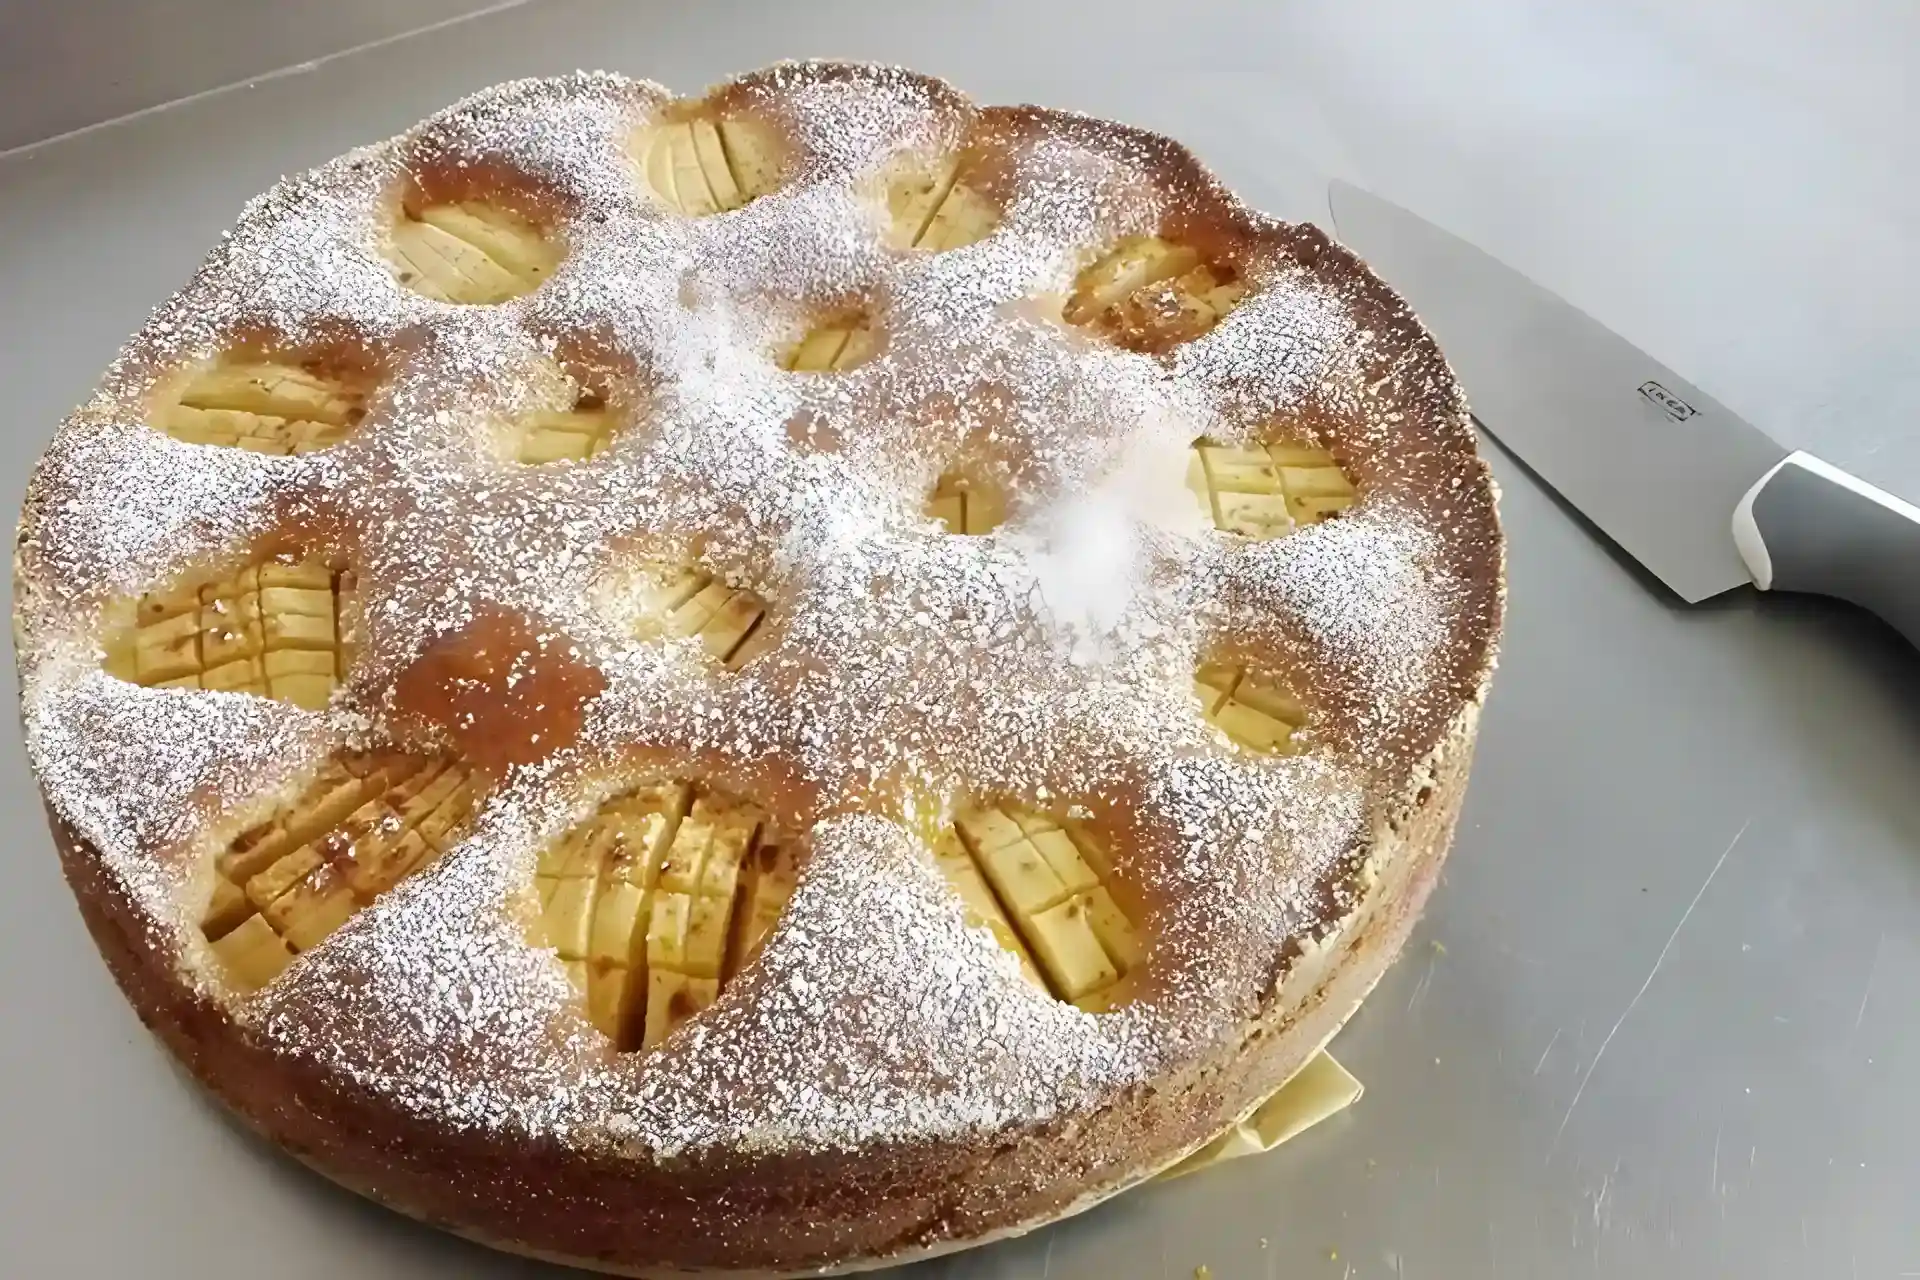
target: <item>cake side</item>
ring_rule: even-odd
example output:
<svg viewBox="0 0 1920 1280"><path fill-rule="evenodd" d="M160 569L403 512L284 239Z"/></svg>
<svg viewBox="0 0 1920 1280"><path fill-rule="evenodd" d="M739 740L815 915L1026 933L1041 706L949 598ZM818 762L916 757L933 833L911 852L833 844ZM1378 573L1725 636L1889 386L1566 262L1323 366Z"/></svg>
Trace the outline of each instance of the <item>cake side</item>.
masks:
<svg viewBox="0 0 1920 1280"><path fill-rule="evenodd" d="M100 875L100 861L55 817L64 864L85 921L111 971L141 1018L195 1076L254 1130L336 1182L418 1219L517 1252L618 1274L667 1276L696 1268L743 1276L780 1276L891 1265L1028 1230L1087 1208L1140 1181L1207 1141L1290 1077L1357 1006L1401 949L1438 877L1465 791L1478 712L1469 708L1423 775L1425 800L1382 824L1367 875L1370 888L1327 946L1298 961L1238 1039L1180 1073L1124 1097L1069 1126L1005 1132L993 1142L894 1153L871 1151L852 1161L777 1161L664 1171L613 1163L583 1169L578 1152L536 1149L398 1119L381 1098L354 1097L262 1045L215 1005L186 993L137 913Z"/></svg>

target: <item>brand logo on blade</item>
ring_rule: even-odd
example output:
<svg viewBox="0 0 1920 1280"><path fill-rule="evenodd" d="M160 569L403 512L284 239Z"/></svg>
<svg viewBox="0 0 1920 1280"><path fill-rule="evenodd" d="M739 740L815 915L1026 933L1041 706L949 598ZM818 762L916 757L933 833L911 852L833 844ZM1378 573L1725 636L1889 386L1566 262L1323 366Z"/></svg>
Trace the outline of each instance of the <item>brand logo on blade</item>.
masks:
<svg viewBox="0 0 1920 1280"><path fill-rule="evenodd" d="M1697 411L1689 404L1669 391L1656 381L1650 380L1641 385L1639 389L1641 394L1674 421L1679 422L1685 421L1695 415Z"/></svg>

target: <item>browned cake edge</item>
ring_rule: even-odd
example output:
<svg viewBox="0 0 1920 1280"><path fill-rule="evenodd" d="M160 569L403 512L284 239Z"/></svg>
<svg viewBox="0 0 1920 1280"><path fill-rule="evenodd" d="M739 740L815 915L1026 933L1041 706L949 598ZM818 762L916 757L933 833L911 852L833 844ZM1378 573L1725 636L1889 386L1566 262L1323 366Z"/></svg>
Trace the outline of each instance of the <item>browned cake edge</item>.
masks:
<svg viewBox="0 0 1920 1280"><path fill-rule="evenodd" d="M647 1263L661 1257L710 1258L700 1273L762 1277L853 1272L928 1257L1014 1235L1076 1213L1142 1181L1201 1146L1290 1078L1351 1013L1399 953L1438 877L1465 792L1480 708L1477 699L1462 709L1399 810L1378 825L1368 866L1376 879L1330 946L1299 958L1263 1014L1230 1044L1183 1073L1120 1097L1065 1136L1057 1125L1004 1135L990 1148L926 1143L897 1163L871 1155L825 1160L811 1170L783 1160L752 1170L649 1170L588 1160L578 1152L437 1129L316 1075L308 1064L273 1054L212 1002L179 982L164 944L104 873L99 853L49 809L49 816L82 917L119 985L145 1024L250 1127L338 1184L424 1222L512 1252L627 1276L689 1275ZM918 1177L918 1186L895 1185L884 1208L858 1194L824 1204L807 1193L846 1174L854 1162L866 1168L882 1162ZM623 1229L652 1216L622 1214L622 1205L657 1205L662 1194L684 1199L677 1239ZM720 1208L688 1188L717 1175L735 1192ZM549 1188L535 1205L514 1190L531 1183ZM834 1243L820 1248L822 1227Z"/></svg>

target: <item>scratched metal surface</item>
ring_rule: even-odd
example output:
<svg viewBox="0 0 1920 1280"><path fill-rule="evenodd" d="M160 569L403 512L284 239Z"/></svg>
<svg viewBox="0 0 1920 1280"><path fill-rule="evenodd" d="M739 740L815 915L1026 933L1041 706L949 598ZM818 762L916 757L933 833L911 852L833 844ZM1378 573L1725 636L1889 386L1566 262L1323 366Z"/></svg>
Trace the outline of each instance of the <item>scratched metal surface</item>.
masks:
<svg viewBox="0 0 1920 1280"><path fill-rule="evenodd" d="M1036 1236L923 1268L924 1277L1221 1277L1888 1277L1920 1274L1920 1033L1909 1013L1920 974L1920 666L1869 620L1823 605L1736 597L1691 613L1674 608L1514 466L1496 455L1512 542L1512 626L1456 855L1413 949L1338 1043L1370 1090L1360 1107L1275 1155L1141 1193ZM611 0L539 0L533 5L0 161L0 451L11 509L38 443L151 304L176 285L246 197L277 175L396 129L469 88L511 75L605 64L689 87L780 55L831 54L903 61L952 76L985 98L1041 100L1117 116L1183 136L1240 189L1282 214L1321 214L1306 158L1451 223L1560 289L1781 436L1920 499L1920 381L1906 312L1920 287L1920 181L1911 160L1918 11L1864 0L1792 19L1717 0L1654 7L1485 4L1440 19L1423 3L1183 4L1114 20L1105 6L996 3L934 12L883 3L639 5ZM108 984L65 899L14 741L6 740L0 782L21 833L1 883L0 1236L20 1274L250 1280L270 1255L284 1277L535 1276L547 1272L442 1238L337 1193L229 1127L170 1071Z"/></svg>
<svg viewBox="0 0 1920 1280"><path fill-rule="evenodd" d="M0 150L9 149L214 90L275 67L287 66L461 18L505 0L337 0L315 5L267 5L248 0L77 0L0 0Z"/></svg>

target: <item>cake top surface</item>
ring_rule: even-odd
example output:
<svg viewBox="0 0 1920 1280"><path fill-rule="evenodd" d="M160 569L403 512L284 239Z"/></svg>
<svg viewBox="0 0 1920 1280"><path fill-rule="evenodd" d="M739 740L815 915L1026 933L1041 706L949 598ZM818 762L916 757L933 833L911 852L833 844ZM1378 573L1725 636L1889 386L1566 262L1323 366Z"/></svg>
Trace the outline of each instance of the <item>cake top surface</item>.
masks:
<svg viewBox="0 0 1920 1280"><path fill-rule="evenodd" d="M1059 111L977 107L942 83L888 68L789 63L741 78L695 103L615 74L515 82L475 95L399 137L286 180L253 202L189 284L157 311L55 438L33 478L18 545L16 621L29 749L54 813L85 841L190 983L277 1050L455 1127L535 1134L649 1159L710 1149L836 1149L911 1137L961 1138L1075 1113L1239 1035L1293 957L1351 910L1374 834L1416 799L1422 763L1479 702L1501 612L1499 527L1456 384L1431 340L1385 287L1322 233L1250 211L1168 140ZM798 885L754 961L661 1046L621 1053L589 1023L563 965L527 935L538 852L622 789L648 778L697 778L752 800L807 845ZM201 933L214 858L340 751L419 743L470 759L485 793L444 856L386 891L255 993L234 991ZM1147 943L1127 999L1095 1014L1048 993L963 910L926 848L957 804L1014 801L1099 833ZM320 706L210 688L151 687L110 673L116 609L262 559L348 565L357 602L352 659ZM1358 495L1337 517L1273 539L1217 532L1181 480L1200 437L1228 448L1288 439L1326 450ZM278 455L157 426L157 404L204 433L228 421L179 390L200 369L241 360L321 371L362 397ZM692 567L765 606L750 662L716 661L695 638L635 630L661 564ZM1187 247L1216 303L1193 333L1180 291L1143 295L1094 326L1071 324L1090 262L1148 240ZM1293 754L1249 753L1208 723L1193 678L1214 663L1281 676L1307 720ZM441 219L505 270L500 299L471 304L428 297L407 253ZM937 210L897 241L903 200L960 186L992 212L990 234L931 250ZM954 474L999 494L1005 521L984 536L958 536L927 515L926 496ZM528 423L613 423L575 458L530 461ZM839 353L810 373L797 349L825 330ZM550 258L518 256L513 229L536 228Z"/></svg>

